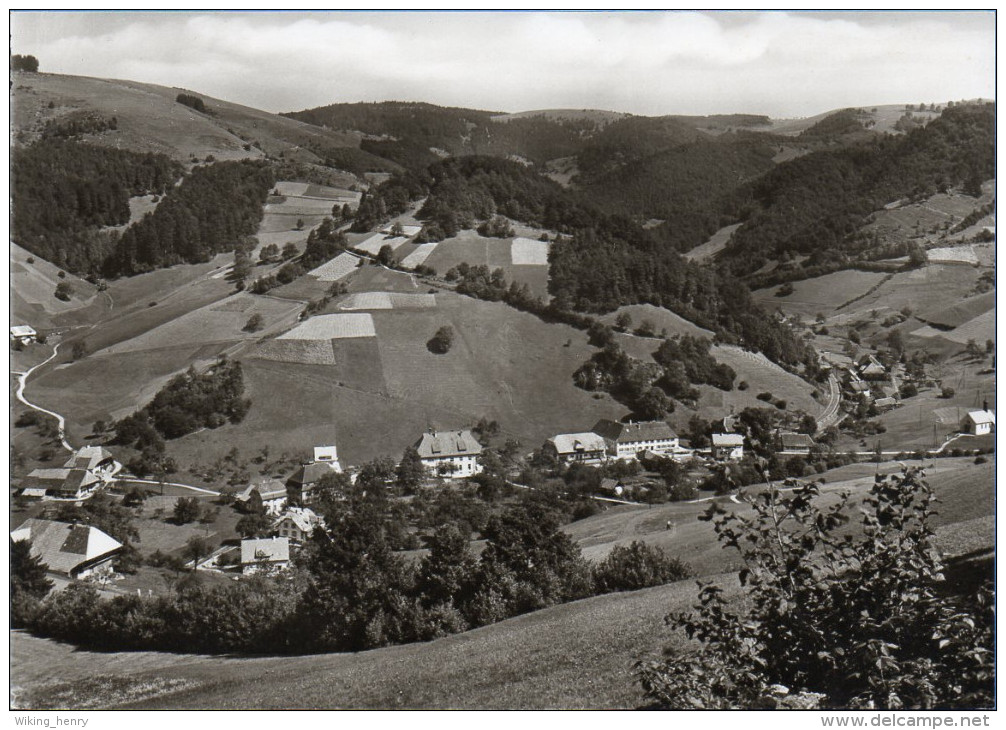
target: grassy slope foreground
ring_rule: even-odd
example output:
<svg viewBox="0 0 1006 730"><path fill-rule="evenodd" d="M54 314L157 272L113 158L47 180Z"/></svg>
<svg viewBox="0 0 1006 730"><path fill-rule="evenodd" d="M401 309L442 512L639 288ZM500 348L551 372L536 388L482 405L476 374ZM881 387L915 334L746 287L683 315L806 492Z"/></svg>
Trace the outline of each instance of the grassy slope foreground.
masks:
<svg viewBox="0 0 1006 730"><path fill-rule="evenodd" d="M637 659L658 654L669 641L678 644L683 640L662 627L667 612L687 610L697 600L694 580L639 591L606 595L546 609L483 628L426 643L385 648L353 654L244 658L162 654L150 652L98 654L12 631L12 667L18 683L11 689L16 707L98 707L251 709L256 708L634 708L643 700L630 668ZM727 566L707 524L694 521L703 505L669 505L647 509L619 509L573 524L569 529L582 544L593 543L595 553L615 543L604 535L625 533L624 539L644 539L693 561L697 569L723 586L729 596L736 596L739 588L732 574L711 575ZM946 554L957 555L986 550L994 543L991 509L992 465L975 465L968 459L937 460L929 478L942 502L937 524L937 541ZM831 496L844 489L861 495L871 481L873 465L853 465L825 474ZM670 532L663 527L668 515L657 512L680 509L680 525ZM898 467L893 463L880 467L885 472ZM59 677L53 677L52 666L59 666Z"/></svg>

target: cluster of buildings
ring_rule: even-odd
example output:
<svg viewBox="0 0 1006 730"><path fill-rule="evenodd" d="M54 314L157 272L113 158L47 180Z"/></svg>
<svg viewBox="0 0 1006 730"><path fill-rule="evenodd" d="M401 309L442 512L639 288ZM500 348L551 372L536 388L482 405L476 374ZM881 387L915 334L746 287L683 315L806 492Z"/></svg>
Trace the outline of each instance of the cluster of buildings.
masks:
<svg viewBox="0 0 1006 730"><path fill-rule="evenodd" d="M121 468L108 450L100 446L86 446L74 453L61 468L37 468L30 472L22 481L21 496L56 501L80 501L88 498L113 480L114 476Z"/></svg>

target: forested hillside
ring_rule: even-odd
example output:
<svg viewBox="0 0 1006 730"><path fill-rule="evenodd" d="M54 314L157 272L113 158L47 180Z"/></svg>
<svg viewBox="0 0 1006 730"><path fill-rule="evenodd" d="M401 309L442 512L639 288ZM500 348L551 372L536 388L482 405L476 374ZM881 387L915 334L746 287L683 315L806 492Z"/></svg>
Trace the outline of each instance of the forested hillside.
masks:
<svg viewBox="0 0 1006 730"><path fill-rule="evenodd" d="M784 364L814 361L807 347L753 303L745 286L706 267L687 261L658 238L625 216L607 214L577 199L574 194L519 164L493 158L475 156L442 161L422 172L396 176L370 192L361 202L356 223L364 229L406 209L410 200L427 199L417 216L426 223L422 235L435 241L498 214L566 234L551 247L549 288L554 297L554 309L606 312L625 304L645 302L666 307L702 326L717 332L726 340L741 342Z"/></svg>
<svg viewBox="0 0 1006 730"><path fill-rule="evenodd" d="M129 198L134 195L163 194L181 174L181 166L163 155L139 153L49 138L43 143L27 147L15 146L12 155L12 238L25 248L58 266L78 272L94 271L99 268L114 244L114 239L99 234L96 227L120 225L129 221Z"/></svg>
<svg viewBox="0 0 1006 730"><path fill-rule="evenodd" d="M492 121L500 112L441 107L425 103L383 102L378 103L338 104L285 114L291 118L336 130L359 132L369 135L359 144L362 150L388 159L413 170L419 170L447 154L458 155L479 154L505 157L513 154L540 165L548 160L578 154L584 138L601 125L593 119L554 119L541 115Z"/></svg>
<svg viewBox="0 0 1006 730"><path fill-rule="evenodd" d="M235 249L243 237L254 234L263 216L263 206L274 181L272 169L265 163L242 161L218 163L195 168L182 184L170 192L156 210L125 231L117 243L115 250L103 267L108 275L133 274L179 263L194 263L209 260L214 254Z"/></svg>
<svg viewBox="0 0 1006 730"><path fill-rule="evenodd" d="M871 143L810 154L780 165L748 186L744 203L746 223L736 232L721 258L724 269L738 276L752 273L770 261L788 254L810 255L803 269L839 264L860 258L870 258L872 240L857 233L867 215L889 203L904 198L921 198L952 187L963 187L965 193L979 195L981 182L994 176L994 108L992 104L948 107L938 119L901 137L875 137ZM882 255L898 255L903 252L884 251Z"/></svg>

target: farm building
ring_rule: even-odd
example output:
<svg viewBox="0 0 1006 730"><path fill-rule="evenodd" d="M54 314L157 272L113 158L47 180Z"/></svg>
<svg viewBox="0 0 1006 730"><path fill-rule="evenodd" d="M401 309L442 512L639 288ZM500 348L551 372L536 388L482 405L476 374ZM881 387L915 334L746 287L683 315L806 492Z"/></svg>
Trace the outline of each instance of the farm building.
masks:
<svg viewBox="0 0 1006 730"><path fill-rule="evenodd" d="M18 343L22 345L27 345L36 341L37 337L36 331L30 325L14 325L10 327L10 343Z"/></svg>
<svg viewBox="0 0 1006 730"><path fill-rule="evenodd" d="M877 360L874 356L870 355L861 361L859 368L859 376L864 380L876 381L879 380L886 380L888 376L887 370L884 365Z"/></svg>
<svg viewBox="0 0 1006 730"><path fill-rule="evenodd" d="M72 469L84 469L91 472L100 479L104 480L109 478L115 473L117 465L111 453L102 446L85 446L73 454L63 466Z"/></svg>
<svg viewBox="0 0 1006 730"><path fill-rule="evenodd" d="M995 431L995 413L989 410L982 410L968 412L961 421L960 427L962 432L973 435L982 435L991 433Z"/></svg>
<svg viewBox="0 0 1006 730"><path fill-rule="evenodd" d="M894 397L883 397L877 399L873 404L881 411L886 411L897 407L899 403Z"/></svg>
<svg viewBox="0 0 1006 730"><path fill-rule="evenodd" d="M593 432L603 438L609 456L618 459L635 458L640 451L649 451L659 454L667 454L675 452L679 446L678 436L665 421L632 422L624 423L603 419L593 427Z"/></svg>
<svg viewBox="0 0 1006 730"><path fill-rule="evenodd" d="M435 474L452 478L462 478L482 472L482 467L477 458L482 450L481 444L475 439L470 430L459 430L457 431L428 431L414 445L425 468Z"/></svg>
<svg viewBox="0 0 1006 730"><path fill-rule="evenodd" d="M854 377L847 382L846 387L847 391L853 395L854 397L863 396L869 399L872 397L871 391L869 385L865 382Z"/></svg>
<svg viewBox="0 0 1006 730"><path fill-rule="evenodd" d="M101 479L92 472L86 469L74 468L38 468L29 473L22 483L22 495L28 497L35 497L47 499L72 500L81 500L89 497L104 484Z"/></svg>
<svg viewBox="0 0 1006 730"><path fill-rule="evenodd" d="M289 567L290 557L290 542L288 537L271 537L273 538L250 539L241 540L241 566L243 574L248 575L260 572L270 572L284 570Z"/></svg>
<svg viewBox="0 0 1006 730"><path fill-rule="evenodd" d="M279 537L287 538L296 543L302 543L309 539L316 527L321 525L323 521L321 517L308 508L290 507L276 520L273 526L273 530Z"/></svg>
<svg viewBox="0 0 1006 730"><path fill-rule="evenodd" d="M333 459L326 459L318 460L319 449L315 448L315 461L301 466L287 481L287 499L290 504L303 506L312 504L315 499L315 489L322 477L343 472L335 453L335 446L321 446L323 456L332 455Z"/></svg>
<svg viewBox="0 0 1006 730"><path fill-rule="evenodd" d="M263 505L270 514L279 514L287 499L288 491L286 485L276 479L268 477L255 478L244 490L235 495L235 501L244 503L249 501L252 497L252 493L257 491L262 500Z"/></svg>
<svg viewBox="0 0 1006 730"><path fill-rule="evenodd" d="M811 449L815 444L814 440L807 434L789 432L785 432L778 435L782 446L782 453L787 454L809 455Z"/></svg>
<svg viewBox="0 0 1006 730"><path fill-rule="evenodd" d="M742 435L733 433L726 434L714 433L711 438L712 443L711 454L715 459L736 460L743 458L743 443L744 439Z"/></svg>
<svg viewBox="0 0 1006 730"><path fill-rule="evenodd" d="M11 541L28 540L31 544L31 554L47 566L50 572L61 577L76 579L93 578L107 578L113 573L112 562L122 547L120 543L96 527L39 519L30 519L11 532Z"/></svg>
<svg viewBox="0 0 1006 730"><path fill-rule="evenodd" d="M585 433L559 434L547 440L542 449L553 453L558 461L565 464L575 463L594 464L599 463L605 459L606 443L602 437L595 433L583 432Z"/></svg>
<svg viewBox="0 0 1006 730"><path fill-rule="evenodd" d="M334 444L330 446L318 446L314 447L314 463L324 463L328 464L337 472L341 472L342 468L338 457L337 448Z"/></svg>

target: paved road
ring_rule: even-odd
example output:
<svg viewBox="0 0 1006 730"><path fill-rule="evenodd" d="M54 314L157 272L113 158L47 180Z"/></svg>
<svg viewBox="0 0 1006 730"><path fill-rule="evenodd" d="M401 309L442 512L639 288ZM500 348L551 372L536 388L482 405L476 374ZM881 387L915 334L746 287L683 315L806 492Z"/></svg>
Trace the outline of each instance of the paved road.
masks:
<svg viewBox="0 0 1006 730"><path fill-rule="evenodd" d="M823 429L833 425L837 422L839 417L840 391L837 377L833 374L829 374L829 399L822 413L817 419L819 429Z"/></svg>
<svg viewBox="0 0 1006 730"><path fill-rule="evenodd" d="M50 357L22 373L16 373L18 380L18 387L15 393L16 398L22 403L32 409L56 418L58 425L58 435L62 446L68 451L72 453L76 450L67 442L65 435L65 418L60 414L37 405L27 400L23 395L28 377L37 369L50 362L58 355L59 342L53 348L53 352Z"/></svg>

